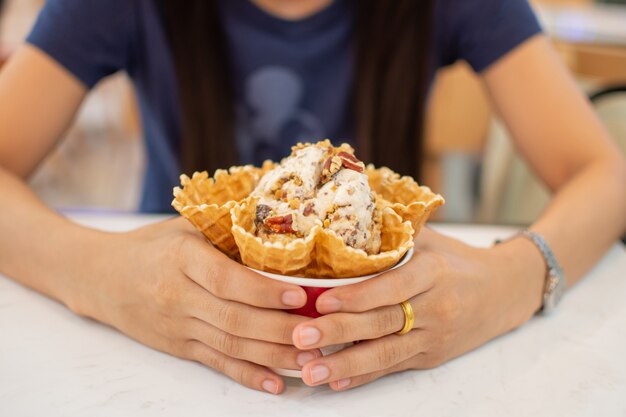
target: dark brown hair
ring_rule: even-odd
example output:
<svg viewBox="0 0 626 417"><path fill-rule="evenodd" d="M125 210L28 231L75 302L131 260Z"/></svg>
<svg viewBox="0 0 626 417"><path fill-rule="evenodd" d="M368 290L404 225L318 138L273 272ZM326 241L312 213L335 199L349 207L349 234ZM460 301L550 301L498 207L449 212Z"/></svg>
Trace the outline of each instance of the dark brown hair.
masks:
<svg viewBox="0 0 626 417"><path fill-rule="evenodd" d="M430 74L434 0L352 0L352 5L356 10L355 40L356 54L353 95L354 121L358 155L365 161L388 166L401 173L419 177L423 148L422 134L424 110ZM238 163L234 135L234 101L230 62L223 29L218 15L218 0L158 0L175 63L183 115L183 127L180 158L184 170L188 173L198 170L212 171Z"/></svg>

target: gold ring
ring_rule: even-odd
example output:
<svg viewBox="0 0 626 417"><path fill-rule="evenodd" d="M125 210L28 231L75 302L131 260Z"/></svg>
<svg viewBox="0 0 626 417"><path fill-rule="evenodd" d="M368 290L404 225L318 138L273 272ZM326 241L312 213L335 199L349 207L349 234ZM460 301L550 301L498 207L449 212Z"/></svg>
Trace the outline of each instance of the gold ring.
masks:
<svg viewBox="0 0 626 417"><path fill-rule="evenodd" d="M400 304L403 310L405 317L405 321L404 325L402 329L395 334L399 335L403 335L407 333L412 330L414 323L415 317L413 309L409 301L408 300L401 303Z"/></svg>

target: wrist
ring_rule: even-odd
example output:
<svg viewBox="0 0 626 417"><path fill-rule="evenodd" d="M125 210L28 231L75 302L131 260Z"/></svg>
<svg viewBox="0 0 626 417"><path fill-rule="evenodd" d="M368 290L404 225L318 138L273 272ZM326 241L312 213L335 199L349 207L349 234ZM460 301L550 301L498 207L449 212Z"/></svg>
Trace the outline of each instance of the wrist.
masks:
<svg viewBox="0 0 626 417"><path fill-rule="evenodd" d="M488 250L490 257L490 272L496 297L503 301L498 305L500 309L497 313L501 319L499 326L500 333L504 333L517 327L530 319L542 307L546 273L545 262L540 252L531 241L522 237L517 237L494 247Z"/></svg>
<svg viewBox="0 0 626 417"><path fill-rule="evenodd" d="M3 274L32 289L64 304L74 311L74 299L82 278L85 274L82 266L87 258L85 251L89 246L88 242L92 239L91 235L96 232L77 225L55 214L51 215L40 216L35 227L24 228L23 232L13 235L9 245L9 239L5 239L0 246L4 256L0 257L0 262Z"/></svg>
<svg viewBox="0 0 626 417"><path fill-rule="evenodd" d="M116 255L115 250L123 250L124 239L118 234L91 229L81 228L80 237L73 246L73 250L66 254L68 259L72 259L71 268L67 276L68 284L65 288L62 301L65 305L75 313L79 315L92 318L102 322L108 323L105 305L107 300L118 290L115 288L118 276L114 271Z"/></svg>
<svg viewBox="0 0 626 417"><path fill-rule="evenodd" d="M89 228L74 223L67 219L49 228L48 236L54 236L44 249L45 254L40 257L39 267L35 270L29 271L38 285L35 289L59 301L75 313L84 316L95 318L93 295L99 291L94 287L101 281L102 265L96 264L102 260L104 247L112 234Z"/></svg>

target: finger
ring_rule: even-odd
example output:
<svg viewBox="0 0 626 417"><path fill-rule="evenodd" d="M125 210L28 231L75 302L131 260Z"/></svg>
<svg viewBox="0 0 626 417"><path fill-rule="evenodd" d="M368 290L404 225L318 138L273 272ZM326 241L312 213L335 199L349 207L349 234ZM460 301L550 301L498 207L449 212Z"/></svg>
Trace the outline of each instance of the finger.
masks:
<svg viewBox="0 0 626 417"><path fill-rule="evenodd" d="M183 239L178 250L183 273L217 297L265 308L271 308L284 309L302 307L306 302L306 293L301 287L271 279L256 273L227 257L209 244L196 236L190 235Z"/></svg>
<svg viewBox="0 0 626 417"><path fill-rule="evenodd" d="M391 306L381 307L361 313L334 313L300 323L294 328L292 339L295 346L300 349L316 348L359 340L375 339L398 332L404 327L406 318L402 307L398 304ZM422 304L421 300L425 293L410 300L414 312L415 318L412 328L419 328L424 324L421 319L425 316L421 313Z"/></svg>
<svg viewBox="0 0 626 417"><path fill-rule="evenodd" d="M256 390L268 392L272 394L278 394L284 391L284 383L281 378L269 370L259 365L254 364L242 360L231 358L221 353L199 341L195 340L191 340L186 344L187 357L192 360L199 362L215 370L224 374L239 383L245 386Z"/></svg>
<svg viewBox="0 0 626 417"><path fill-rule="evenodd" d="M188 314L230 334L251 339L263 340L269 342L291 345L293 329L300 323L309 320L305 317L278 310L264 309L233 301L227 301L214 296L195 283L189 281L192 285L182 294L183 299L182 303L186 306Z"/></svg>
<svg viewBox="0 0 626 417"><path fill-rule="evenodd" d="M389 368L361 375L345 378L330 382L329 385L334 391L343 391L357 387L374 381L384 376L414 368L414 363L416 362L415 357L399 363Z"/></svg>
<svg viewBox="0 0 626 417"><path fill-rule="evenodd" d="M418 329L401 336L391 335L378 339L366 341L340 351L334 354L313 360L305 364L302 368L302 379L308 385L314 386L351 377L385 370L418 354L424 350L423 330Z"/></svg>
<svg viewBox="0 0 626 417"><path fill-rule="evenodd" d="M200 320L193 318L188 320L188 333L192 338L200 341L214 349L230 357L247 361L270 367L290 369L301 369L301 365L298 362L298 355L307 355L302 357L310 360L322 356L320 351L317 349L302 351L290 345L277 344L258 340L239 337L222 331Z"/></svg>
<svg viewBox="0 0 626 417"><path fill-rule="evenodd" d="M432 288L437 278L442 274L446 264L444 260L440 255L430 252L422 252L416 251L410 261L404 266L360 283L333 288L320 295L316 302L316 309L323 314L327 314L339 311L344 312L361 312L388 305L398 304L417 295L427 291Z"/></svg>
<svg viewBox="0 0 626 417"><path fill-rule="evenodd" d="M416 355L391 367L386 369L364 374L340 379L335 381L330 381L329 386L336 391L342 391L357 387L366 384L386 375L413 369L415 370L424 369L433 369L445 361L441 358L425 352Z"/></svg>

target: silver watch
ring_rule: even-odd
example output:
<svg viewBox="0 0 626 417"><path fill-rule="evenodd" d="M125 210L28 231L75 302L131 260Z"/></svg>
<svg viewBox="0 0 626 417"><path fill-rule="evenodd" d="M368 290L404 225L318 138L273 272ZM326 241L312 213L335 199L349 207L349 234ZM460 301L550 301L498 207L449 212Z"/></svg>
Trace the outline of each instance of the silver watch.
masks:
<svg viewBox="0 0 626 417"><path fill-rule="evenodd" d="M544 238L537 233L528 230L524 230L518 234L530 239L540 251L546 264L546 273L543 297L543 302L542 307L539 312L542 314L549 314L557 306L565 291L566 287L566 280L562 269L551 249ZM495 242L500 244L500 241Z"/></svg>

